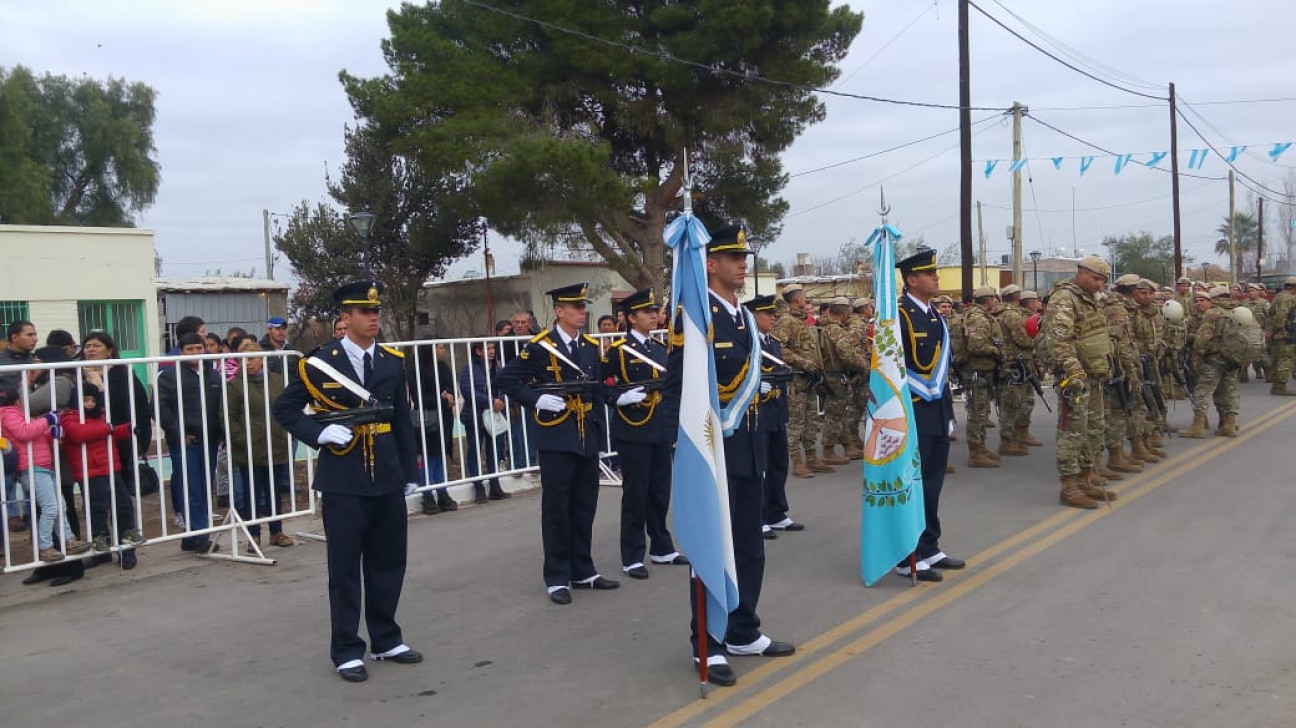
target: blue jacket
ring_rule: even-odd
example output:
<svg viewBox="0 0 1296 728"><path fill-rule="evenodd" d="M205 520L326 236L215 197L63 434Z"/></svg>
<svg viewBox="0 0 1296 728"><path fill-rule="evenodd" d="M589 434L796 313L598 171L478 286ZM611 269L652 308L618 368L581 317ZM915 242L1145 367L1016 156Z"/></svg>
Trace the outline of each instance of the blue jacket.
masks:
<svg viewBox="0 0 1296 728"><path fill-rule="evenodd" d="M607 391L599 379L601 371L600 345L596 339L585 335L579 337L576 353L564 355L580 368L578 372L568 363L560 360L540 344L545 341L560 351L564 349L560 335L547 329L531 339L519 354L496 375L496 382L499 390L528 409L536 424L535 440L538 451L567 452L596 458L605 445L606 425L603 405L607 399ZM568 407L562 412L554 413L534 410L541 393L534 385L547 383L576 381L583 379L589 383L581 392L562 395Z"/></svg>
<svg viewBox="0 0 1296 728"><path fill-rule="evenodd" d="M902 342L904 350L906 367L926 374L939 368L941 361L949 358L952 353L940 349L946 326L942 316L932 306L927 313L920 308L905 294L901 294L898 307ZM938 436L948 438L950 425L954 417L952 392L947 378L942 397L933 401L925 400L915 394L911 395L917 434L921 436Z"/></svg>
<svg viewBox="0 0 1296 728"><path fill-rule="evenodd" d="M663 379L664 374L624 350L631 349L666 367L668 358L666 346L650 337L642 344L633 335L627 334L626 338L614 342L607 350L602 360L602 376L605 382L610 380L618 384ZM663 394L660 390L648 392L648 399L637 405L611 408L611 429L613 439L650 444L659 444L675 441L675 432L665 432L665 418L661 415ZM609 397L615 403L615 397L609 393Z"/></svg>

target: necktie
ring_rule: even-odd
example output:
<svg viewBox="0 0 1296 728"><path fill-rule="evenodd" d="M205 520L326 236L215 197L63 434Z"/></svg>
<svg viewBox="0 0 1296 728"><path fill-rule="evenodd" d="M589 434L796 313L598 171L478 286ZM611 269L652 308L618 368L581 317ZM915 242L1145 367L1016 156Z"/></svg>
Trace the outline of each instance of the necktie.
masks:
<svg viewBox="0 0 1296 728"><path fill-rule="evenodd" d="M365 352L363 359L363 375L364 383L366 386L370 384L373 377L373 363L372 356L369 352Z"/></svg>

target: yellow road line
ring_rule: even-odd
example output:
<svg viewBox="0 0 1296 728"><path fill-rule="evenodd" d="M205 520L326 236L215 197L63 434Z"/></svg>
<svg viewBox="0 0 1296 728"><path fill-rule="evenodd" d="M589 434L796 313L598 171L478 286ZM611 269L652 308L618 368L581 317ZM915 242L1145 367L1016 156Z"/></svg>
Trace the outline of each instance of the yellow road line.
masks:
<svg viewBox="0 0 1296 728"><path fill-rule="evenodd" d="M955 584L902 615L866 633L858 639L789 675L778 682L759 691L704 724L709 727L732 726L746 719L775 702L919 621L1097 521L1126 506L1182 474L1276 426L1296 409L1296 403L1290 403L1269 412L1256 423L1250 423L1246 432L1217 446L1207 445L1194 457L1132 488L1109 508L1102 508L1088 513L1025 548L978 572L958 580Z"/></svg>

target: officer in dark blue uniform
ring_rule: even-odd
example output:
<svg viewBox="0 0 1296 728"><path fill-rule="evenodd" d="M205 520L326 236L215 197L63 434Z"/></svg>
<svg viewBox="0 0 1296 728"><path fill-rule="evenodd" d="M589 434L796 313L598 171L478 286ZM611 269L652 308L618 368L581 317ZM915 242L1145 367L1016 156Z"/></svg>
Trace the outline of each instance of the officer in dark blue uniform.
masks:
<svg viewBox="0 0 1296 728"><path fill-rule="evenodd" d="M954 415L952 394L948 377L951 353L942 343L946 338L946 324L931 302L940 292L935 250L921 249L897 264L905 283L905 291L898 303L901 333L910 388L921 462L926 525L916 548L918 580L942 582L941 569L964 569L964 562L945 554L939 546L941 531L938 509L948 459ZM907 559L897 566L897 573L910 577L910 567Z"/></svg>
<svg viewBox="0 0 1296 728"><path fill-rule="evenodd" d="M630 328L625 338L612 343L603 357L602 374L604 381L623 385L640 382L649 384L644 389L632 388L619 395L611 415L612 438L621 461L622 485L620 548L623 570L634 579L647 579L650 575L643 562L646 545L650 544L649 555L654 564L688 565L687 559L676 550L666 522L670 501L673 432L666 433L660 409L667 354L666 345L651 338L651 331L658 326L658 308L651 289L642 289L628 296L620 304ZM643 360L655 362L660 369Z"/></svg>
<svg viewBox="0 0 1296 728"><path fill-rule="evenodd" d="M551 601L561 605L571 604L570 588L604 590L619 588L619 582L602 577L593 564L591 553L592 530L597 504L599 481L599 451L607 432L603 406L608 393L600 380L601 358L599 341L580 332L586 323L587 284L581 283L545 292L554 300L555 326L532 337L523 350L496 375L497 389L526 408L537 424L536 435L542 491L542 537L544 548L543 576Z"/></svg>
<svg viewBox="0 0 1296 728"><path fill-rule="evenodd" d="M803 531L805 526L789 517L785 485L789 471L788 442L788 386L786 382L761 381L758 399L760 431L764 440L768 459L762 483L764 496L763 535L766 540L777 539L777 531ZM752 312L760 338L762 349L776 359L782 360L782 344L771 335L776 319L775 295L756 296L743 305ZM761 376L778 374L783 377L791 377L792 369L762 356Z"/></svg>
<svg viewBox="0 0 1296 728"><path fill-rule="evenodd" d="M417 483L416 435L410 418L403 353L377 344L382 282L359 281L339 288L333 296L347 325L347 335L321 347L297 363L297 374L273 406L274 417L296 438L320 448L313 487L322 494L323 521L327 539L331 625L330 655L342 679L360 683L369 677L363 662L365 643L357 634L363 605L372 658L406 664L422 662L422 655L405 644L395 616L406 567L407 545L405 496ZM303 411L307 404L317 411L344 417L346 412L372 408L385 413L378 421L352 426L320 423ZM367 400L352 390L357 386L370 394ZM323 363L323 368L311 365L311 359Z"/></svg>
<svg viewBox="0 0 1296 728"><path fill-rule="evenodd" d="M756 399L723 443L724 447L739 604L728 616L728 627L723 648L707 633L708 681L723 686L736 684L736 676L723 656L725 651L732 655L788 656L796 652L793 644L771 640L761 632L756 607L762 587L765 559L762 533L764 502L762 479L767 464L766 441L761 432ZM754 252L747 248L745 230L736 224L711 232L706 264L713 332L712 350L721 405L727 404L752 372L748 371L753 341L752 321L738 302L737 292L745 283L748 256ZM683 367L682 321L674 321L665 394L668 417L663 423L671 433L677 431ZM698 656L697 644L698 636L696 589L690 588L692 642L695 661Z"/></svg>

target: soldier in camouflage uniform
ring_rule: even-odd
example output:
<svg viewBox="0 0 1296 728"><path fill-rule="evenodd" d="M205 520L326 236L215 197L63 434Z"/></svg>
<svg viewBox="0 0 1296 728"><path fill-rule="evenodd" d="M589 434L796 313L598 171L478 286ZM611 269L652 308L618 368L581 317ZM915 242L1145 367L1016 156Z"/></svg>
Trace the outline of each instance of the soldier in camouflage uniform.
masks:
<svg viewBox="0 0 1296 728"><path fill-rule="evenodd" d="M864 360L871 369L872 355L872 341L871 336L874 315L872 299L867 298L857 298L852 303L852 312L846 324L846 329L853 339L860 343ZM868 368L855 380L852 399L848 404L848 418L858 424L862 421L867 407L869 372ZM859 427L855 427L847 435L854 435L856 448L863 452L863 442L859 435Z"/></svg>
<svg viewBox="0 0 1296 728"><path fill-rule="evenodd" d="M1164 331L1167 323L1161 313L1156 284L1149 279L1141 279L1134 293L1134 300L1139 305L1132 321L1134 333L1141 361L1147 361L1142 370L1150 372L1153 379L1153 386L1162 393L1163 403L1169 400L1164 395L1165 389L1160 364L1165 355L1166 345ZM1162 433L1167 431L1166 412L1158 408L1149 411L1149 420L1142 435L1144 443L1151 452L1164 458Z"/></svg>
<svg viewBox="0 0 1296 728"><path fill-rule="evenodd" d="M1269 303L1265 297L1266 287L1260 283L1250 283L1248 297L1242 304L1251 310L1256 322L1264 329L1268 315ZM1266 351L1253 365L1255 369L1257 380L1263 381L1266 377L1266 372L1269 367L1269 352L1267 346ZM1247 381L1249 378L1240 378L1240 381ZM1243 374L1247 374L1244 369Z"/></svg>
<svg viewBox="0 0 1296 728"><path fill-rule="evenodd" d="M1221 338L1224 331L1224 317L1229 316L1234 305L1228 288L1219 287L1209 292L1195 292L1194 306L1201 315L1201 320L1191 344L1192 365L1198 377L1195 391L1194 419L1190 428L1178 431L1181 436L1199 439L1205 438L1207 427L1207 407L1213 400L1220 417L1220 422L1215 434L1227 437L1236 437L1236 419L1239 409L1239 397L1237 385L1238 367L1227 361L1222 355Z"/></svg>
<svg viewBox="0 0 1296 728"><path fill-rule="evenodd" d="M979 287L973 291L973 303L965 308L963 324L963 343L959 365L968 394L965 432L969 451L968 467L1000 467L999 457L985 447L986 428L996 387L995 383L1002 359L1003 334L993 314L997 308L998 300L995 290L990 287ZM1007 435L1009 429L1006 425L1000 438Z"/></svg>
<svg viewBox="0 0 1296 728"><path fill-rule="evenodd" d="M1036 349L1041 365L1053 373L1060 393L1058 413L1057 465L1060 475L1059 503L1073 507L1095 509L1099 500L1115 499L1115 494L1105 491L1094 468L1105 436L1103 384L1110 375L1111 340L1106 319L1095 297L1103 288L1110 274L1110 266L1098 256L1089 256L1079 261L1076 276L1058 283L1051 294L1041 325Z"/></svg>
<svg viewBox="0 0 1296 728"><path fill-rule="evenodd" d="M1189 305L1185 307L1179 303L1184 317L1177 321L1172 321L1165 313L1165 304L1172 300L1179 302L1179 297L1171 293L1163 295L1160 307L1162 315L1165 348L1162 355L1160 370L1168 374L1162 377L1162 392L1167 401L1187 399L1187 394L1178 383L1178 377L1172 374L1180 369L1180 353L1187 345L1187 316L1191 309L1191 299L1189 295ZM1186 286L1180 284L1180 288L1191 288L1190 284ZM1186 277L1180 281L1187 281Z"/></svg>
<svg viewBox="0 0 1296 728"><path fill-rule="evenodd" d="M1034 341L1025 331L1025 321L1028 315L1020 304L1023 295L1019 286L1011 284L1000 291L1002 304L994 315L1002 332L1002 373L999 385L1000 441L999 456L1023 456L1027 454L1027 437L1035 394L1026 376L1031 372Z"/></svg>
<svg viewBox="0 0 1296 728"><path fill-rule="evenodd" d="M824 403L825 416L823 442L824 460L831 464L844 464L863 457L862 449L857 448L859 420L850 421L849 404L858 375L869 370L860 342L847 331L845 324L851 311L851 301L843 296L831 300L826 316L820 321L822 328L820 341L824 371L831 394ZM836 445L842 445L845 455L840 459L836 459Z"/></svg>
<svg viewBox="0 0 1296 728"><path fill-rule="evenodd" d="M1271 384L1270 394L1284 396L1296 396L1296 392L1288 388L1293 372L1293 345L1292 334L1296 319L1296 277L1289 277L1283 281L1282 289L1274 298L1267 315L1265 333L1270 342L1271 358L1270 380Z"/></svg>
<svg viewBox="0 0 1296 728"><path fill-rule="evenodd" d="M1109 466L1112 451L1117 451L1117 463L1123 460L1123 444L1127 437L1130 441L1133 459L1145 462L1156 462L1160 459L1148 453L1137 436L1145 426L1148 411L1142 401L1138 353L1132 326L1132 318L1138 308L1132 297L1140 278L1137 274L1125 274L1116 279L1113 289L1101 303L1112 342L1113 366L1112 381L1122 374L1119 382L1109 381L1105 399L1106 426L1104 444L1109 453ZM1120 479L1121 469L1098 466L1099 475L1111 479Z"/></svg>
<svg viewBox="0 0 1296 728"><path fill-rule="evenodd" d="M1025 330L1027 322L1038 314L1042 315L1043 303L1038 292L1030 289L1022 292L1020 305L1024 313L1023 326ZM1023 352L1031 371L1036 376L1037 380L1042 380L1042 376L1034 349L1037 339L1027 331L1025 331L1031 342L1029 352ZM1030 447L1039 447L1044 444L1039 440L1027 429L1024 433L1024 442ZM1026 408L1025 416L1028 426L1033 416L1035 398L1031 398ZM1038 319L1036 319L1036 326L1034 330L1038 334Z"/></svg>
<svg viewBox="0 0 1296 728"><path fill-rule="evenodd" d="M782 297L788 307L778 319L771 335L782 343L783 360L798 373L788 387L789 420L787 436L792 475L801 478L811 478L814 472L833 472L833 468L819 461L816 448L819 426L814 393L810 391L810 383L813 376L822 374L822 365L816 339L806 322L807 304L804 290L800 285L792 284L783 288Z"/></svg>

